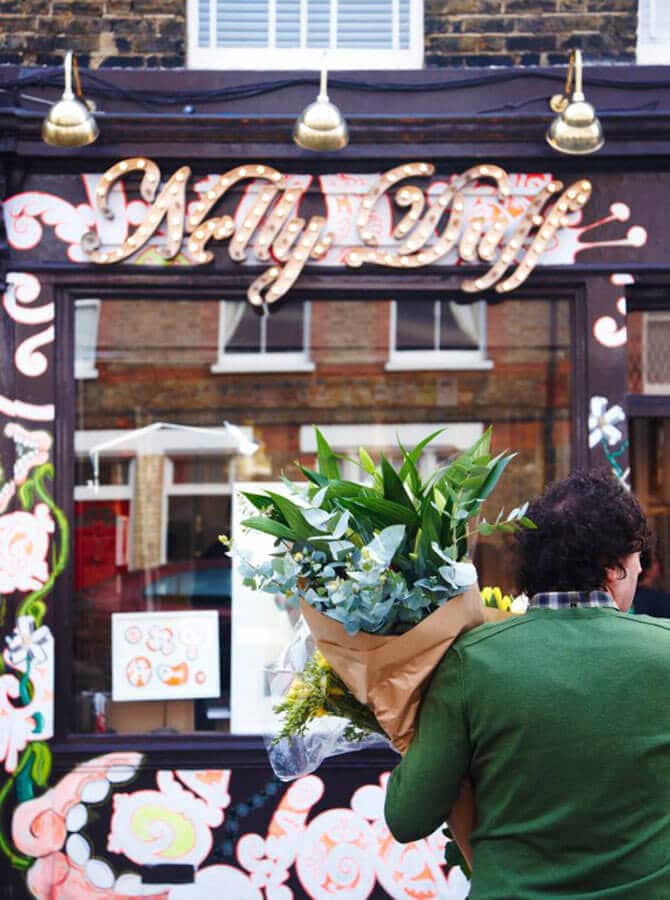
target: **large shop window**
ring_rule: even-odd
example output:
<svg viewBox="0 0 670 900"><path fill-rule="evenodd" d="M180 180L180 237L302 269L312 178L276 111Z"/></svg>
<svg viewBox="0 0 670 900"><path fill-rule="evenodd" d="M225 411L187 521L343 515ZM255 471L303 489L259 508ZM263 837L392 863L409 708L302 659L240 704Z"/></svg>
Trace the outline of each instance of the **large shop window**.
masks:
<svg viewBox="0 0 670 900"><path fill-rule="evenodd" d="M236 561L227 556L218 535L231 535L241 552L257 557L272 552L271 540L249 539L239 525L246 514L241 489L280 486L282 473L297 479L295 459L314 466L314 422L343 455L343 475L364 480L354 460L361 444L377 459L382 451L395 460L398 440L409 447L437 428L444 430L427 451L421 467L425 477L471 443L492 423L496 451L511 447L518 452L489 514L513 507L570 469L571 377L570 302L510 299L486 309L486 356L492 367L444 368L423 366L411 375L388 368L394 312L390 301L313 301L307 321L300 302L287 300L285 326L270 317L268 335L276 328L298 347L302 338L294 324L307 322L312 370L257 371L243 365L222 375L211 370L218 353L221 321L239 320L231 331L240 355L258 355L252 340L258 317L234 300L222 312L218 301L124 299L100 302L95 356L98 378L76 381L73 666L76 732L262 734L271 708L263 671L288 640L296 613L278 598L252 592L242 584ZM513 590L509 550L502 541L480 540L475 557L483 582ZM76 316L77 343L86 325ZM423 322L423 305L417 304L416 319ZM247 320L249 333L238 331Z"/></svg>
<svg viewBox="0 0 670 900"><path fill-rule="evenodd" d="M188 63L190 68L233 69L319 69L327 50L330 69L398 69L421 68L423 63L423 0L188 0L187 12L188 32Z"/></svg>

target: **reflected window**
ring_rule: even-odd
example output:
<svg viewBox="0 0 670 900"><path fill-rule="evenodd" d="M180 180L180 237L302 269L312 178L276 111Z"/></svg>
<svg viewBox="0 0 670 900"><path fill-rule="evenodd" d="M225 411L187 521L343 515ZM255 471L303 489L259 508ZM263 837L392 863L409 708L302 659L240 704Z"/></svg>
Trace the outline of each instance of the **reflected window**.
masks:
<svg viewBox="0 0 670 900"><path fill-rule="evenodd" d="M281 474L299 478L294 460L314 468L314 423L320 423L328 440L342 455L342 474L357 481L365 478L355 463L359 445L365 446L378 462L382 451L398 464L397 441L409 448L434 431L442 432L424 456L421 473L426 478L494 424L494 452L510 448L517 451L488 515L512 508L569 471L571 439L571 369L570 302L507 298L486 310L486 353L493 366L445 372L438 362L440 354L482 352L481 333L471 336L441 299L438 351L426 343L426 329L434 338L435 308L430 302L408 327L396 353L421 353L430 361L411 375L387 368L389 301L320 301L311 306L318 370L286 368L259 370L231 366L226 377L213 371L222 303L206 300L158 300L139 298L101 301L95 380L76 380L72 664L77 732L262 734L271 702L263 672L289 639L295 610L279 599L244 587L237 565L217 538L225 533L244 547L244 491L282 490ZM305 306L288 300L269 320L264 355L287 358L305 348ZM262 357L259 319L246 303L235 311L225 350L240 360ZM475 552L481 582L513 590L511 558L503 542L481 539ZM193 641L203 612L214 622L218 648ZM250 552L263 559L273 551L273 539L246 532Z"/></svg>
<svg viewBox="0 0 670 900"><path fill-rule="evenodd" d="M98 373L96 366L96 359L100 305L100 299L81 299L75 301L75 379L97 378Z"/></svg>
<svg viewBox="0 0 670 900"><path fill-rule="evenodd" d="M637 64L658 65L667 65L668 53L670 46L670 7L666 0L639 0L638 23Z"/></svg>
<svg viewBox="0 0 670 900"><path fill-rule="evenodd" d="M487 314L485 303L463 304L440 300L432 301L397 301L391 305L390 350L387 369L463 369L489 368L494 364L486 355L487 336L486 332Z"/></svg>
<svg viewBox="0 0 670 900"><path fill-rule="evenodd" d="M261 314L246 301L224 301L219 304L218 357L211 372L250 371L312 371L314 366L310 359L310 327L311 311L309 303L286 303L278 308L271 307L266 315Z"/></svg>

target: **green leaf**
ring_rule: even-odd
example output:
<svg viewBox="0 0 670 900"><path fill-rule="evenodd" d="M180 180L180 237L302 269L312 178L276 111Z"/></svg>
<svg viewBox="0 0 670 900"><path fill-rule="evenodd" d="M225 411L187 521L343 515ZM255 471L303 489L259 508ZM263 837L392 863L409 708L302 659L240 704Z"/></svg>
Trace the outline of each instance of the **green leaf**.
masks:
<svg viewBox="0 0 670 900"><path fill-rule="evenodd" d="M305 518L300 507L287 498L279 494L268 492L268 494L278 509L288 525L299 539L305 540L315 533L315 528Z"/></svg>
<svg viewBox="0 0 670 900"><path fill-rule="evenodd" d="M443 433L446 429L439 429L423 439L408 453L400 446L406 461L400 469L400 479L403 480L408 476L405 470L405 464L416 466L425 447L438 436Z"/></svg>
<svg viewBox="0 0 670 900"><path fill-rule="evenodd" d="M384 496L386 499L407 507L414 512L414 506L404 487L403 483L398 474L383 454L381 456L381 467L383 480Z"/></svg>
<svg viewBox="0 0 670 900"><path fill-rule="evenodd" d="M264 510L271 504L270 498L266 495L243 491L242 495L247 498L252 505L259 509Z"/></svg>
<svg viewBox="0 0 670 900"><path fill-rule="evenodd" d="M320 475L330 479L340 479L339 468L337 462L337 457L320 430L315 428L317 443L317 451L318 471Z"/></svg>
<svg viewBox="0 0 670 900"><path fill-rule="evenodd" d="M298 538L293 530L287 526L275 520L265 517L251 517L242 521L242 526L271 535L278 538L294 541Z"/></svg>
<svg viewBox="0 0 670 900"><path fill-rule="evenodd" d="M373 476L376 474L376 467L374 462L364 447L360 447L358 452L359 456L360 464L364 471Z"/></svg>
<svg viewBox="0 0 670 900"><path fill-rule="evenodd" d="M520 524L529 529L533 530L537 530L537 526L532 520L525 516L522 516L519 520Z"/></svg>
<svg viewBox="0 0 670 900"><path fill-rule="evenodd" d="M340 502L342 506L351 510L356 516L366 516L377 523L377 527L383 528L395 524L405 524L414 529L419 526L419 518L415 510L380 497L373 497L369 496L361 499L342 498Z"/></svg>
<svg viewBox="0 0 670 900"><path fill-rule="evenodd" d="M319 487L324 487L329 483L329 479L310 469L302 465L296 461L295 464L308 480Z"/></svg>
<svg viewBox="0 0 670 900"><path fill-rule="evenodd" d="M509 464L516 454L510 454L506 456L501 454L496 458L488 475L479 493L480 500L484 500L491 494L508 464Z"/></svg>
<svg viewBox="0 0 670 900"><path fill-rule="evenodd" d="M31 773L33 780L38 787L46 787L49 777L51 771L52 759L51 751L48 745L42 742L33 742L31 745L33 753L33 758L31 768Z"/></svg>

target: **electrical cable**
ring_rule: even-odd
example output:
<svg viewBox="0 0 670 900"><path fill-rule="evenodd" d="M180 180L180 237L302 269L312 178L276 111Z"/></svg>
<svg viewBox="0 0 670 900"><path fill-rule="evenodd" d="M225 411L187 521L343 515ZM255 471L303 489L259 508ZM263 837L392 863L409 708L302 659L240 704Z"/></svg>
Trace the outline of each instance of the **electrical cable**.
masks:
<svg viewBox="0 0 670 900"><path fill-rule="evenodd" d="M127 101L148 108L155 106L187 106L239 100L260 96L299 86L318 86L318 78L308 75L205 90L188 90L177 93L159 91L130 89L110 82L96 73L89 70L83 74L84 89L87 95ZM453 80L407 82L383 82L330 76L329 87L352 91L388 93L427 93L459 91L495 84L497 85L520 79L537 79L563 83L564 73L525 69L499 72ZM63 88L63 69L54 67L38 72L32 72L0 85L0 90L27 99L38 100L21 92L27 87ZM670 89L670 80L615 80L591 75L589 79L589 87L606 87L614 90L643 91L658 89ZM508 105L499 108L505 111ZM526 105L526 100L519 105Z"/></svg>

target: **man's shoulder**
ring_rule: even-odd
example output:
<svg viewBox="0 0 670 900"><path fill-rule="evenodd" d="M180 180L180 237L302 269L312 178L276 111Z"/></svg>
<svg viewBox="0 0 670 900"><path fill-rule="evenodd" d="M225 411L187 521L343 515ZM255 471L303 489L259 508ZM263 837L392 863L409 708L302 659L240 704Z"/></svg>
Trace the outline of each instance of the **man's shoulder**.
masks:
<svg viewBox="0 0 670 900"><path fill-rule="evenodd" d="M484 642L510 640L523 640L526 629L536 630L560 626L562 617L561 611L544 609L530 611L521 615L511 615L509 619L484 624L460 636L453 646L458 650L465 651ZM670 641L670 619L661 619L646 615L625 614L618 611L607 609L600 610L584 608L588 622L595 622L605 628L631 627L629 628L660 629Z"/></svg>

